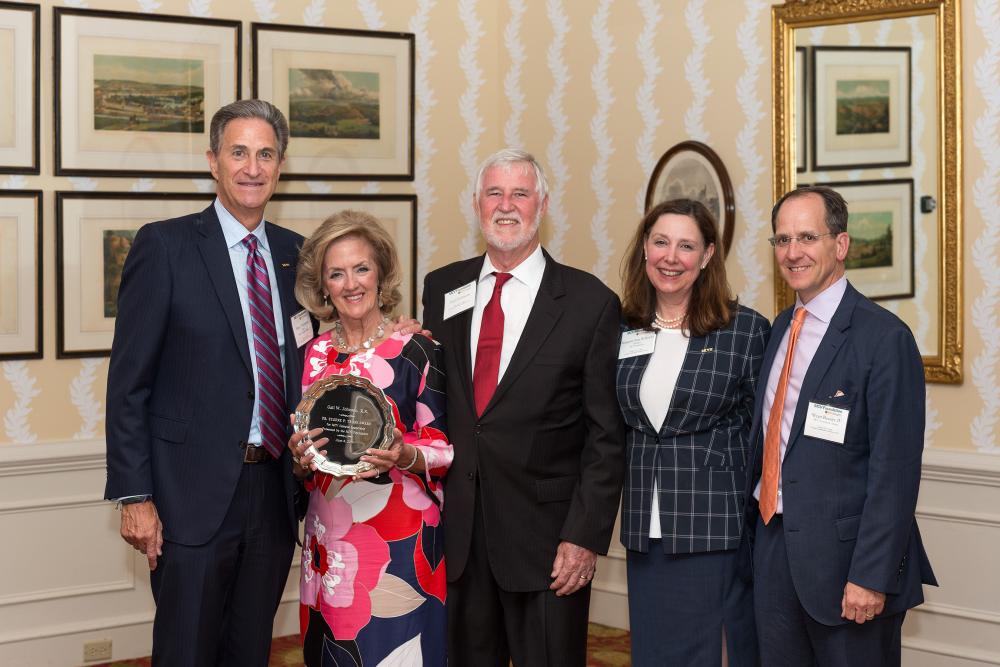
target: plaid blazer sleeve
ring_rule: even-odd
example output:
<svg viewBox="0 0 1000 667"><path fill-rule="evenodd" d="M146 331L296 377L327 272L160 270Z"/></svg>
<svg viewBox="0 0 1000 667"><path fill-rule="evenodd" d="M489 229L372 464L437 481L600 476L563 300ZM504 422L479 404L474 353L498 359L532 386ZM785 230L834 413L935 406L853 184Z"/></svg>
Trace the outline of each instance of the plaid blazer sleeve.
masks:
<svg viewBox="0 0 1000 667"><path fill-rule="evenodd" d="M663 549L668 553L692 553L731 549L738 545L742 524L745 469L749 448L756 385L770 329L767 319L751 309L740 306L728 326L701 337L692 337L675 384L668 414L658 429L649 423L639 399L639 389L650 355L619 360L617 371L617 394L627 429L626 475L622 501L621 541L626 548L644 552L648 551L649 516L654 478L658 489ZM665 391L669 391L670 380L661 380Z"/></svg>

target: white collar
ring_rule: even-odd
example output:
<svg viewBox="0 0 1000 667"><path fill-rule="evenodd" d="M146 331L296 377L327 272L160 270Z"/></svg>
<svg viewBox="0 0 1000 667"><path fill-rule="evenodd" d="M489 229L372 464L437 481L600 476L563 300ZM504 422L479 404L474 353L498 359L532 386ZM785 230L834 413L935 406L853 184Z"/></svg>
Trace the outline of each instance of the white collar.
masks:
<svg viewBox="0 0 1000 667"><path fill-rule="evenodd" d="M531 254L515 267L507 272L520 282L526 285L536 292L540 285L544 273L546 261L540 243ZM486 277L490 276L495 272L500 272L492 263L487 253L477 282L482 282Z"/></svg>
<svg viewBox="0 0 1000 667"><path fill-rule="evenodd" d="M241 223L222 205L220 200L216 198L213 204L221 226L227 247L231 248L241 243L248 234L246 227ZM269 252L269 248L265 231L265 222L262 220L253 231L248 233L255 235L258 239L258 246Z"/></svg>

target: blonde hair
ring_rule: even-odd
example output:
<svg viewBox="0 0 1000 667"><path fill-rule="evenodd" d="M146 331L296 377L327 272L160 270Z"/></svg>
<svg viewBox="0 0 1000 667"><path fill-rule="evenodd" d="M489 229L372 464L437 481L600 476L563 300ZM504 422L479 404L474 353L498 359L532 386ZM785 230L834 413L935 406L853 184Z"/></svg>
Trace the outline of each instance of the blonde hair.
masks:
<svg viewBox="0 0 1000 667"><path fill-rule="evenodd" d="M319 320L329 322L337 317L336 309L324 297L323 282L323 262L329 246L336 241L350 237L358 238L367 242L372 248L377 271L378 285L382 303L381 310L384 314L391 314L402 299L400 290L401 274L397 252L393 240L376 218L367 213L353 210L343 210L327 218L315 232L304 242L299 254L295 292L295 297L301 305Z"/></svg>

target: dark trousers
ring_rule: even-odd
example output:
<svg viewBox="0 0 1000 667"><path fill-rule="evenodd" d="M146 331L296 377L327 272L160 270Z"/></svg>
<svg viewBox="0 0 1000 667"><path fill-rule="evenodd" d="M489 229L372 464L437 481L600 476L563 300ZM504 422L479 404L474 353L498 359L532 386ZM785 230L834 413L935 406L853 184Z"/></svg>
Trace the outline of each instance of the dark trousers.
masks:
<svg viewBox="0 0 1000 667"><path fill-rule="evenodd" d="M660 539L649 540L649 553L628 550L627 555L627 571L632 663L635 667L689 666L705 667L721 667L724 630L729 667L754 667L758 664L758 651L753 614L752 586L736 575L737 551L733 550L690 554L665 554Z"/></svg>
<svg viewBox="0 0 1000 667"><path fill-rule="evenodd" d="M590 593L590 585L570 595L559 597L552 591L511 592L501 589L494 578L489 562L481 506L477 490L475 518L471 546L466 567L458 580L449 584L447 601L448 619L449 665L453 667L507 667L511 660L515 667L583 667L586 663L586 654Z"/></svg>
<svg viewBox="0 0 1000 667"><path fill-rule="evenodd" d="M156 609L153 632L153 664L159 667L208 667L212 666L267 667L269 657L273 620L288 575L294 543L287 513L281 466L278 461L244 465L230 507L218 532L205 545L189 546L165 541L156 570L150 574Z"/></svg>
<svg viewBox="0 0 1000 667"><path fill-rule="evenodd" d="M851 622L835 626L824 625L812 619L799 602L790 574L781 515L775 515L767 526L758 518L755 535L753 556L754 568L754 605L763 666L771 667L899 667L901 658L901 627L905 614L876 618L861 625Z"/></svg>

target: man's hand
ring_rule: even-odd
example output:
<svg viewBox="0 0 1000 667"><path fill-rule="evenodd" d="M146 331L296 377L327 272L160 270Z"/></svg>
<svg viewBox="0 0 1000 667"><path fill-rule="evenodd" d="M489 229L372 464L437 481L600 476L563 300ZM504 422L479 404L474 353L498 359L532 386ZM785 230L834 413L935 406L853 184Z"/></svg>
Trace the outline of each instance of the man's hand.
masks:
<svg viewBox="0 0 1000 667"><path fill-rule="evenodd" d="M842 603L842 617L848 620L854 620L858 625L872 620L884 610L886 595L880 592L865 588L850 582L845 585Z"/></svg>
<svg viewBox="0 0 1000 667"><path fill-rule="evenodd" d="M391 327L393 331L402 335L407 335L419 333L424 336L432 339L432 332L422 328L422 324L418 320L402 315L400 315Z"/></svg>
<svg viewBox="0 0 1000 667"><path fill-rule="evenodd" d="M121 510L121 528L120 533L124 540L147 557L150 571L156 570L158 556L162 555L162 524L159 519L153 500L147 500L142 502L122 505Z"/></svg>
<svg viewBox="0 0 1000 667"><path fill-rule="evenodd" d="M550 575L554 580L549 589L556 591L556 596L563 596L572 594L589 583L593 577L596 570L596 553L585 548L564 541L559 544Z"/></svg>

